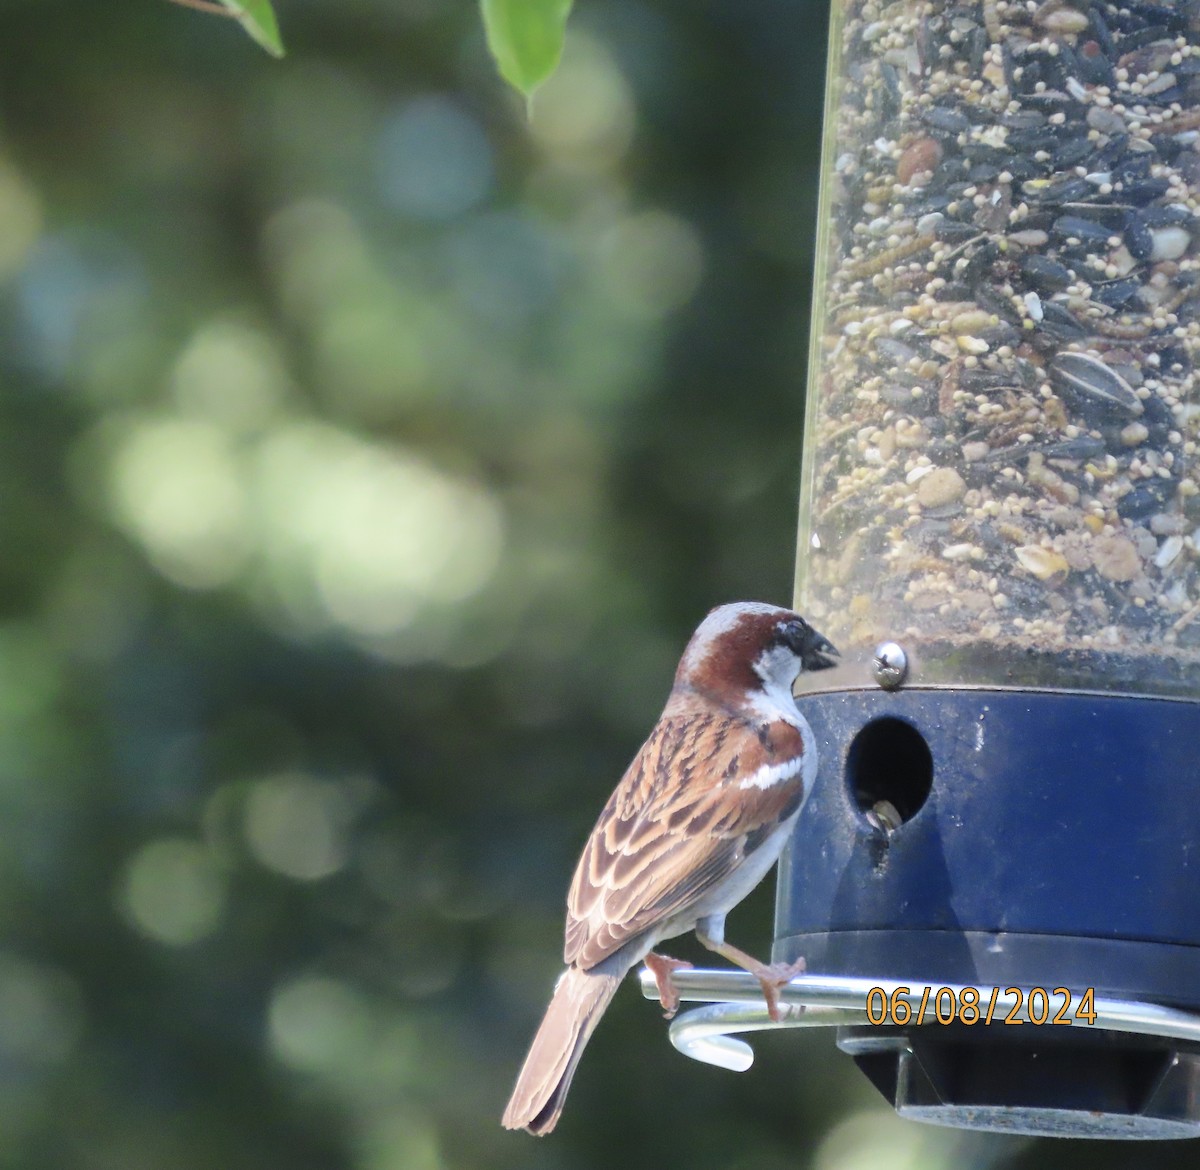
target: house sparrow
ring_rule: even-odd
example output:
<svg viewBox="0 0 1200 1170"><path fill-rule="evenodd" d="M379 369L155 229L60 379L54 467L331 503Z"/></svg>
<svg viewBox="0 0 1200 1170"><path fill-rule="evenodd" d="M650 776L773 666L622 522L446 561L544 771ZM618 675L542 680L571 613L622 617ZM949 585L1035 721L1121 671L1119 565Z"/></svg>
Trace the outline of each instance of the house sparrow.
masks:
<svg viewBox="0 0 1200 1170"><path fill-rule="evenodd" d="M687 964L651 953L661 941L694 929L701 943L759 978L773 1019L778 1017L778 993L804 966L766 965L724 941L725 915L761 881L779 856L812 785L817 763L813 732L795 705L791 687L801 671L829 668L838 651L795 612L759 603L734 603L711 610L687 644L664 711L606 805L584 849L569 892L564 955L567 962L503 1116L503 1126L542 1135L554 1129L582 1051L625 974L644 958L655 975L664 1007L671 1013L677 1004L670 972Z"/></svg>

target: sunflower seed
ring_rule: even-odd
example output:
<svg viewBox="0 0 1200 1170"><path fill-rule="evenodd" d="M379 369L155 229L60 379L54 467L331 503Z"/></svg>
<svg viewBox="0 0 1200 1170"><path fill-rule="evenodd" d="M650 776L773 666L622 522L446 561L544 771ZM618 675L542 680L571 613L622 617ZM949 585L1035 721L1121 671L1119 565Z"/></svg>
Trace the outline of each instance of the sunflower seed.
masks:
<svg viewBox="0 0 1200 1170"><path fill-rule="evenodd" d="M1062 352L1050 363L1049 370L1054 385L1066 399L1074 404L1083 416L1098 421L1137 417L1143 413L1142 404L1129 384L1099 358L1089 353Z"/></svg>

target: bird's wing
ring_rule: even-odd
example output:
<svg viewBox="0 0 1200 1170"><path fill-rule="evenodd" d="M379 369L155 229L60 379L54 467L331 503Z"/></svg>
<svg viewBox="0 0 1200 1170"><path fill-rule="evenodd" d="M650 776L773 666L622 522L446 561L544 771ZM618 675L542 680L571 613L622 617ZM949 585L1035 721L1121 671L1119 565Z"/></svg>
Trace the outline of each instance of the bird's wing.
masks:
<svg viewBox="0 0 1200 1170"><path fill-rule="evenodd" d="M780 721L758 728L729 714L661 720L634 760L601 815L583 851L569 894L565 952L566 962L588 970L633 939L684 912L727 878L754 849L795 811L803 797L801 763L804 747L799 729Z"/></svg>

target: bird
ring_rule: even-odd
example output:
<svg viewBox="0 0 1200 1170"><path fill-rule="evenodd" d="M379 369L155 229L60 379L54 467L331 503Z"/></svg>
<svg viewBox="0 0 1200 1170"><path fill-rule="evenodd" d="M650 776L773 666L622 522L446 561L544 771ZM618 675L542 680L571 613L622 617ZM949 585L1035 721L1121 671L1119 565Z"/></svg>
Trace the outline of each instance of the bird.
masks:
<svg viewBox="0 0 1200 1170"><path fill-rule="evenodd" d="M654 975L668 1017L679 1004L671 973L691 965L655 952L660 942L693 930L701 944L753 974L761 984L771 1017L779 1019L778 991L803 970L803 959L792 965L763 963L725 940L725 915L757 886L777 860L816 778L817 754L814 733L795 703L792 688L800 673L833 667L838 650L797 612L760 602L737 602L716 607L701 621L684 650L663 712L607 802L584 847L568 894L563 971L502 1117L502 1126L544 1136L556 1127L581 1053L624 976L643 959Z"/></svg>

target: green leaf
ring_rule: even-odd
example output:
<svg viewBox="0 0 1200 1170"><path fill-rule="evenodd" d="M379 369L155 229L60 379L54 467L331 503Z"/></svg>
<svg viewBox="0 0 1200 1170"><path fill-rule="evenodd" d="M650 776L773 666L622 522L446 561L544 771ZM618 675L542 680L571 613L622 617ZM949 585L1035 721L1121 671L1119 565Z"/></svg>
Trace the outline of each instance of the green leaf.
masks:
<svg viewBox="0 0 1200 1170"><path fill-rule="evenodd" d="M277 23L270 0L222 0L223 4L233 13L253 40L273 56L281 57L285 54Z"/></svg>
<svg viewBox="0 0 1200 1170"><path fill-rule="evenodd" d="M529 99L534 90L552 75L561 57L566 22L572 6L572 0L480 0L488 46L504 79Z"/></svg>

